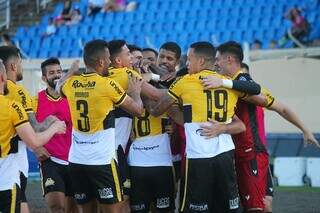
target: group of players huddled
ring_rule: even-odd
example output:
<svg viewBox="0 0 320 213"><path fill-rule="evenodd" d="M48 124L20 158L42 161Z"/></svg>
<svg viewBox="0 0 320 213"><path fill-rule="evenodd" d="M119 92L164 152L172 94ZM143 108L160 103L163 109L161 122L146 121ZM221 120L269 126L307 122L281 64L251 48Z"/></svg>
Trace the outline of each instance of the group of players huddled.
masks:
<svg viewBox="0 0 320 213"><path fill-rule="evenodd" d="M22 85L15 84L22 79L21 55L17 47L7 46L0 47L0 195L0 212L29 212L25 192L28 173L27 146L35 153L39 161L43 195L51 212L113 212L117 213L140 212L208 212L213 213L242 212L272 212L272 178L270 173L264 125L264 108L275 111L302 131L305 141L319 146L318 142L293 111L271 95L269 91L252 80L248 66L243 63L243 51L241 45L233 41L226 42L216 48L210 42L198 42L191 44L188 50L186 66L180 66L181 48L174 42L165 42L158 51L149 48L141 49L133 45L127 45L124 40L93 40L85 44L83 56L85 69L80 68L80 62L76 60L65 74L62 69L58 58L49 58L41 63L42 79L47 85L46 89L39 91L33 99ZM174 205L178 199L179 206Z"/></svg>

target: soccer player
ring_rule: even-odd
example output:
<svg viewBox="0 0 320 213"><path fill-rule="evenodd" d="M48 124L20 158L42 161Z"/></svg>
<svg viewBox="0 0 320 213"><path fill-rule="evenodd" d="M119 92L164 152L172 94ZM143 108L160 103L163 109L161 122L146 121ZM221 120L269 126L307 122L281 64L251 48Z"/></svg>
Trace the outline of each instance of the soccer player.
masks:
<svg viewBox="0 0 320 213"><path fill-rule="evenodd" d="M18 152L18 143L19 137L25 142L28 147L35 149L43 145L55 134L64 134L66 126L63 121L56 120L46 131L39 133L35 133L28 120L28 117L22 105L18 102L4 96L9 92L7 86L7 77L5 67L0 59L0 108L4 109L0 111L1 124L0 127L0 172L1 176L0 183L0 212L7 212L20 213L20 174L19 172L20 168L15 158L17 157L13 154Z"/></svg>
<svg viewBox="0 0 320 213"><path fill-rule="evenodd" d="M158 56L158 52L155 50L151 48L146 48L142 49L143 60L144 59L145 59L151 62L151 64L156 65Z"/></svg>
<svg viewBox="0 0 320 213"><path fill-rule="evenodd" d="M110 57L111 61L111 66L109 69L109 77L119 83L124 90L127 90L128 86L128 81L130 76L138 78L142 78L140 74L136 71L132 69L133 67L132 56L124 40L113 40L109 42ZM116 135L116 145L118 153L121 159L125 159L124 155L132 128L132 118L133 116L129 113L117 107L115 112L116 120L115 127ZM153 100L158 100L162 94L157 89L146 82L143 82L141 90L141 94ZM119 165L122 173L122 181L126 181L125 169L120 167L127 167L124 165ZM125 187L125 194L129 194L127 187Z"/></svg>
<svg viewBox="0 0 320 213"><path fill-rule="evenodd" d="M239 199L235 174L233 152L234 146L230 134L222 134L210 140L205 138L201 134L200 124L207 121L210 118L223 123L231 122L234 112L234 108L239 97L243 99L245 94L226 88L210 90L204 90L200 80L210 75L224 77L213 71L214 63L215 49L209 42L198 42L191 45L188 51L188 68L189 74L175 81L169 89L168 94L164 95L156 104L151 111L153 115L160 115L178 100L182 101L184 117L184 124L186 135L186 155L187 157L184 194L181 206L181 211L186 212L200 211L215 212L236 212L239 207ZM251 98L261 105L266 101L255 98Z"/></svg>
<svg viewBox="0 0 320 213"><path fill-rule="evenodd" d="M108 43L102 40L92 40L85 45L83 58L86 66L86 72L80 75L73 75L76 69L70 69L65 78L61 78L57 86L56 90L61 92L67 99L69 104L73 126L72 133L72 142L69 154L69 167L76 200L81 211L86 212L93 212L96 198L99 201L102 212L121 212L121 205L119 202L123 201L122 184L119 180L119 176L118 167L116 163L115 124L115 115L114 106L116 105L136 116L141 116L143 109L142 102L140 98L141 85L143 81L133 76L129 83L127 92L115 81L107 77L110 60L110 54L108 48Z"/></svg>
<svg viewBox="0 0 320 213"><path fill-rule="evenodd" d="M7 83L9 91L7 97L21 103L24 109L27 113L30 123L36 132L42 131L46 129L54 122L55 118L52 116L47 117L41 124L37 122L33 111L32 104L32 100L27 90L21 85L16 84L17 81L21 81L23 78L23 71L21 61L21 55L19 49L13 46L2 46L0 49L0 58L2 59L6 69L8 78L8 83ZM29 210L25 193L27 184L28 170L29 165L28 164L27 152L25 143L20 140L18 152L16 156L20 168L21 174L21 212L24 213L28 213Z"/></svg>
<svg viewBox="0 0 320 213"><path fill-rule="evenodd" d="M56 58L49 58L41 63L42 79L46 84L47 88L39 92L33 101L34 109L38 121L41 122L49 115L55 115L58 119L62 120L66 123L67 129L66 134L56 135L44 146L35 150L35 153L40 163L41 175L41 181L43 192L43 194L51 212L74 212L75 204L73 198L74 194L72 188L70 173L68 169L68 156L71 143L71 137L72 125L70 112L68 103L66 98L60 97L58 93L55 90L57 82L62 77L62 70L60 65L60 61Z"/></svg>
<svg viewBox="0 0 320 213"><path fill-rule="evenodd" d="M264 126L263 112L262 108L246 102L239 101L237 105L236 114L246 125L246 132L234 135L233 136L236 148L235 157L236 161L237 179L242 203L246 212L271 212L270 198L265 198L267 190L266 188L269 176L269 165L268 154L266 148L266 142ZM241 64L243 57L243 52L240 44L233 42L228 42L219 46L216 57L216 66L220 73L229 77L243 81L252 81L250 75L241 71ZM288 107L273 98L271 94L263 88L261 93L265 94L268 100L265 106L269 109L277 112L284 118L298 127L303 132L305 140L319 145L309 130L304 125L293 111ZM217 88L224 86L221 80L211 76L202 81L206 89ZM214 137L220 133L214 125L209 127L203 126L204 130L206 136ZM269 200L269 205L265 205Z"/></svg>
<svg viewBox="0 0 320 213"><path fill-rule="evenodd" d="M141 48L135 45L128 45L128 48L132 56L132 63L135 64L139 62L139 61L143 59L142 50Z"/></svg>
<svg viewBox="0 0 320 213"><path fill-rule="evenodd" d="M151 203L153 203L157 210L154 212L173 212L174 208L174 178L169 136L166 132L166 127L168 124L168 118L165 114L159 117L153 117L145 108L143 115L140 117L134 117L134 128L135 138L132 144L131 144L128 156L128 162L130 166L130 179L131 183L130 194L130 203L132 212L149 212Z"/></svg>

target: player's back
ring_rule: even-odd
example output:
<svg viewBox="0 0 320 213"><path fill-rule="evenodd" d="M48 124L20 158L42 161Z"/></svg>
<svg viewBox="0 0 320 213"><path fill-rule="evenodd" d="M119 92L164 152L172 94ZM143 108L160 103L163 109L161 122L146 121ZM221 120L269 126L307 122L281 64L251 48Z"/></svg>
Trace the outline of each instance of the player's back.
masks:
<svg viewBox="0 0 320 213"><path fill-rule="evenodd" d="M70 152L69 158L70 162L86 164L105 164L113 158L115 149L114 120L114 104L120 104L124 101L126 94L119 84L113 80L99 75L95 73L90 73L77 76L73 76L67 80L62 89L63 94L67 97L70 109L73 127L73 141Z"/></svg>
<svg viewBox="0 0 320 213"><path fill-rule="evenodd" d="M186 150L188 158L195 158L212 157L224 151L227 151L234 148L234 146L230 135L223 134L215 138L210 142L201 136L201 131L200 124L211 119L221 122L226 123L230 122L234 114L234 109L239 97L244 95L231 89L220 88L205 90L201 83L201 79L205 78L210 75L214 75L222 78L226 78L213 71L205 70L196 74L186 75L172 84L169 90L169 94L177 100L181 99L183 104L184 122L187 144Z"/></svg>

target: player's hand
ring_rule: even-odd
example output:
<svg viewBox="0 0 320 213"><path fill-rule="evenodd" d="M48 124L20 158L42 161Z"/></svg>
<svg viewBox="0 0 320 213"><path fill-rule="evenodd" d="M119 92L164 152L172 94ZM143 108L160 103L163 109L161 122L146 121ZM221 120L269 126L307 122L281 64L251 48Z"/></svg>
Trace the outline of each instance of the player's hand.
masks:
<svg viewBox="0 0 320 213"><path fill-rule="evenodd" d="M147 59L142 59L140 60L136 63L133 65L133 68L137 71L141 73L141 74L150 72L149 67L151 63L151 61Z"/></svg>
<svg viewBox="0 0 320 213"><path fill-rule="evenodd" d="M147 73L143 73L141 74L144 80L147 82L151 81L152 77L152 73L150 72L145 72Z"/></svg>
<svg viewBox="0 0 320 213"><path fill-rule="evenodd" d="M35 150L34 151L34 152L36 156L39 161L43 161L49 158L50 156L50 155L47 150L43 147L40 147Z"/></svg>
<svg viewBox="0 0 320 213"><path fill-rule="evenodd" d="M202 79L201 82L205 89L212 89L220 87L222 87L223 83L221 78L214 76L207 76L207 77Z"/></svg>
<svg viewBox="0 0 320 213"><path fill-rule="evenodd" d="M203 136L207 139L213 138L216 137L221 134L224 133L225 129L225 124L223 124L211 119L209 119L209 121L200 125L201 129L202 127L201 136Z"/></svg>
<svg viewBox="0 0 320 213"><path fill-rule="evenodd" d="M128 87L127 92L129 95L132 94L140 94L141 92L141 87L144 81L144 80L135 76L130 76L129 74L129 83Z"/></svg>
<svg viewBox="0 0 320 213"><path fill-rule="evenodd" d="M310 144L314 144L315 145L319 148L320 148L320 144L319 143L312 133L308 131L304 133L303 132L304 144L305 147Z"/></svg>
<svg viewBox="0 0 320 213"><path fill-rule="evenodd" d="M70 75L77 75L81 74L80 71L80 60L77 60L73 61L69 70L68 73L70 73Z"/></svg>
<svg viewBox="0 0 320 213"><path fill-rule="evenodd" d="M46 120L48 120L52 123L56 121L57 121L61 120L59 119L55 116L54 115L50 115L46 117Z"/></svg>
<svg viewBox="0 0 320 213"><path fill-rule="evenodd" d="M172 80L176 78L176 72L171 72L166 74L162 76L161 75L160 81L165 82L166 81L167 82Z"/></svg>
<svg viewBox="0 0 320 213"><path fill-rule="evenodd" d="M55 130L56 130L56 134L65 134L66 132L66 125L64 121L62 121L58 120L60 121L55 121L52 125Z"/></svg>
<svg viewBox="0 0 320 213"><path fill-rule="evenodd" d="M170 135L174 133L174 129L176 129L172 126L174 125L169 125L171 124L165 126L165 128L166 133L168 133Z"/></svg>

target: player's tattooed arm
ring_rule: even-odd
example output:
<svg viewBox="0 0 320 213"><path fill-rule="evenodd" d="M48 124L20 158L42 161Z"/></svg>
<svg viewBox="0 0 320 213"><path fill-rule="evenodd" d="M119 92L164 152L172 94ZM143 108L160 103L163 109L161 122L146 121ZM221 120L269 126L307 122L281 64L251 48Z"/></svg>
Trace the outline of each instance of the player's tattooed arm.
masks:
<svg viewBox="0 0 320 213"><path fill-rule="evenodd" d="M43 122L39 123L36 119L35 115L32 111L31 113L28 113L28 115L29 121L35 132L42 132L48 129L54 122L60 120L53 116L48 116Z"/></svg>
<svg viewBox="0 0 320 213"><path fill-rule="evenodd" d="M149 113L156 117L161 115L167 111L175 102L175 99L174 99L169 95L166 93L158 100L160 101L155 102L149 101L148 103L144 103L147 105Z"/></svg>
<svg viewBox="0 0 320 213"><path fill-rule="evenodd" d="M184 124L184 120L183 111L182 113L181 109L178 104L173 104L168 110L167 112L169 117L176 123L182 126Z"/></svg>
<svg viewBox="0 0 320 213"><path fill-rule="evenodd" d="M301 120L298 115L298 114L293 111L290 107L280 102L275 100L270 107L267 108L276 112L282 117L286 120L294 125L301 130L303 134L304 140L305 145L309 144L313 144L320 148L320 144L319 143L312 133L305 125Z"/></svg>

